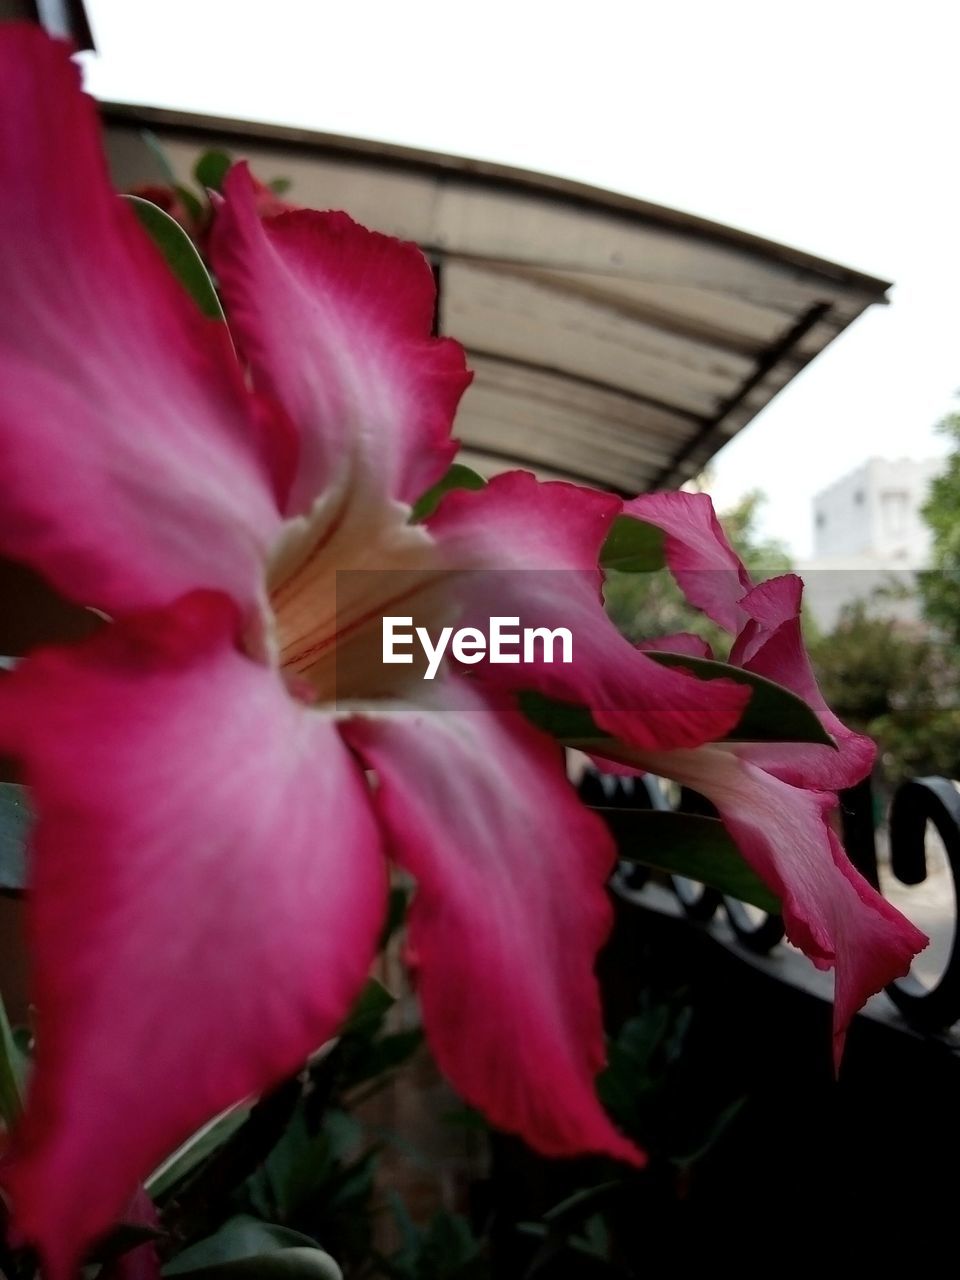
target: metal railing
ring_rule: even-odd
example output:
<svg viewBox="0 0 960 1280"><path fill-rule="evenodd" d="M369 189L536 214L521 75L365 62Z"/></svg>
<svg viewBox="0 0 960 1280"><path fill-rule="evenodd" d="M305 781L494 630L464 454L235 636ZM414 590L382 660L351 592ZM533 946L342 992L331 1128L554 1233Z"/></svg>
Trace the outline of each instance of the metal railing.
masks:
<svg viewBox="0 0 960 1280"><path fill-rule="evenodd" d="M923 777L902 782L892 793L886 819L890 859L883 878L880 873L873 787L869 780L840 794L843 840L850 860L871 884L882 891L883 883L920 886L928 877L928 839L932 827L942 843L952 883L949 892L953 929L946 959L934 981L926 983L912 973L885 988L888 997L910 1027L923 1034L941 1034L960 1021L960 811L959 785L943 777ZM714 889L674 875L662 879L688 918L701 926L725 922L739 945L755 956L768 956L783 943L785 935L782 917L750 908ZM597 808L643 810L677 808L687 812L714 813L702 798L684 790L673 805L666 789L655 777L615 777L590 769L579 784L584 801ZM612 887L633 897L649 882L650 872L634 863L621 863Z"/></svg>

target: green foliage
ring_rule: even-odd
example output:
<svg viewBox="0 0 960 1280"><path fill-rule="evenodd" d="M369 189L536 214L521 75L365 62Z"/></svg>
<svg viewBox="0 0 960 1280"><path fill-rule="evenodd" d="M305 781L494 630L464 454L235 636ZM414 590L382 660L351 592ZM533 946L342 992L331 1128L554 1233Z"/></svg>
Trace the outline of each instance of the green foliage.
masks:
<svg viewBox="0 0 960 1280"><path fill-rule="evenodd" d="M124 197L131 202L142 225L161 252L171 270L197 304L201 311L211 319L224 321L224 314L211 277L189 235L172 217L150 201L134 195Z"/></svg>
<svg viewBox="0 0 960 1280"><path fill-rule="evenodd" d="M683 1056L694 1019L682 991L658 997L648 992L641 997L636 1014L628 1018L609 1047L607 1066L597 1081L600 1098L618 1126L649 1153L650 1167L640 1172L606 1162L597 1166L598 1178L561 1199L536 1222L521 1223L521 1232L541 1241L525 1273L525 1280L543 1276L591 1275L617 1277L637 1276L630 1253L643 1255L650 1235L656 1230L656 1206L682 1197L695 1169L725 1135L744 1104L742 1098L720 1105L690 1094L692 1086L683 1079ZM596 1266L585 1273L576 1265L576 1258L590 1258Z"/></svg>
<svg viewBox="0 0 960 1280"><path fill-rule="evenodd" d="M773 914L780 913L781 904L749 867L721 821L716 818L667 810L612 808L598 809L614 834L619 858L639 863L664 873L685 876Z"/></svg>
<svg viewBox="0 0 960 1280"><path fill-rule="evenodd" d="M359 1097L365 1099L384 1086L411 1057L423 1040L419 1028L391 1031L388 1018L395 1001L381 984L371 979L357 1003L334 1049L310 1068L303 1088L286 1126L263 1161L237 1193L234 1201L252 1216L298 1230L323 1244L350 1274L368 1264L372 1254L375 1219L375 1175L384 1143L382 1137L372 1138L354 1111Z"/></svg>
<svg viewBox="0 0 960 1280"><path fill-rule="evenodd" d="M391 1195L391 1206L403 1239L402 1247L388 1257L378 1256L377 1261L382 1274L394 1280L486 1280L490 1273L485 1240L476 1236L463 1216L443 1211L438 1212L425 1227L421 1228L414 1223L399 1197Z"/></svg>
<svg viewBox="0 0 960 1280"><path fill-rule="evenodd" d="M356 1262L370 1247L370 1207L378 1148L365 1144L363 1130L358 1120L336 1105L317 1115L305 1098L267 1158L240 1193L239 1202L264 1221L292 1226L312 1237L321 1234L339 1259Z"/></svg>
<svg viewBox="0 0 960 1280"><path fill-rule="evenodd" d="M181 1277L186 1280L252 1280L342 1280L342 1273L331 1257L317 1246L316 1242L301 1234L241 1214L230 1219L212 1235L183 1251L163 1268L163 1275Z"/></svg>
<svg viewBox="0 0 960 1280"><path fill-rule="evenodd" d="M652 652L649 657L665 666L681 668L705 680L727 678L751 688L751 696L738 723L729 736L732 740L749 741L784 741L813 742L825 745L835 745L816 715L802 698L775 682L748 671L712 660L665 652Z"/></svg>
<svg viewBox="0 0 960 1280"><path fill-rule="evenodd" d="M482 477L470 468L460 463L454 463L440 480L423 494L415 504L411 513L411 521L415 523L421 522L433 514L446 494L452 490L463 489L476 491L482 489L486 483Z"/></svg>
<svg viewBox="0 0 960 1280"><path fill-rule="evenodd" d="M223 1146L248 1120L253 1103L243 1103L230 1109L213 1120L192 1136L153 1173L145 1185L147 1191L153 1198L160 1198L185 1179Z"/></svg>
<svg viewBox="0 0 960 1280"><path fill-rule="evenodd" d="M872 737L879 744L881 772L892 786L908 776L935 774L960 777L960 536L960 411L944 417L938 429L954 442L943 474L933 481L923 514L932 532L934 570L918 575L917 584L928 626L906 623L885 615L877 601L854 603L845 609L832 633L811 645L811 654L824 695L839 717Z"/></svg>
<svg viewBox="0 0 960 1280"><path fill-rule="evenodd" d="M193 176L200 187L217 192L221 191L224 180L233 163L233 159L230 154L219 150L209 150L199 157L194 167Z"/></svg>
<svg viewBox="0 0 960 1280"><path fill-rule="evenodd" d="M813 742L833 746L833 741L806 702L790 690L752 672L711 660L658 651L650 654L651 659L666 667L679 667L705 680L724 678L749 687L751 695L738 723L727 737L732 741ZM524 692L519 701L524 714L541 729L564 742L602 756L606 745L608 758L617 759L616 740L598 726L589 711L580 705L562 702L534 692Z"/></svg>
<svg viewBox="0 0 960 1280"><path fill-rule="evenodd" d="M955 644L960 644L960 412L953 412L939 423L938 430L954 443L943 473L933 481L923 513L932 533L934 572L921 575L920 586L926 616Z"/></svg>
<svg viewBox="0 0 960 1280"><path fill-rule="evenodd" d="M605 600L608 612L620 630L632 640L651 639L680 632L690 632L706 640L719 657L729 653L730 639L722 629L686 603L678 586L668 573L648 573L641 576L625 570L613 555L605 555L604 562L606 571ZM758 514L765 498L758 490L748 493L733 509L721 515L721 522L733 546L757 581L790 570L792 565L789 555L781 542L760 537L756 529ZM648 567L656 568L655 556L649 553Z"/></svg>
<svg viewBox="0 0 960 1280"><path fill-rule="evenodd" d="M811 657L826 700L842 720L873 738L879 745L883 773L893 785L906 777L933 773L953 777L960 776L960 660L954 645L925 628L880 615L871 603L859 602L846 608L833 632L811 645Z"/></svg>
<svg viewBox="0 0 960 1280"><path fill-rule="evenodd" d="M615 520L602 548L600 562L605 570L623 573L646 573L663 569L666 564L663 532L659 528L628 516L620 516Z"/></svg>
<svg viewBox="0 0 960 1280"><path fill-rule="evenodd" d="M302 1073L256 1103L244 1103L205 1128L160 1168L147 1185L160 1210L163 1233L159 1246L166 1274L242 1280L247 1275L308 1280L339 1276L341 1266L348 1275L368 1274L373 1261L373 1236L377 1213L375 1175L384 1140L370 1135L354 1107L389 1081L422 1043L419 1028L395 1031L389 1021L395 1000L380 982L370 979L335 1042L313 1057ZM396 929L403 921L406 891L392 894L391 923Z"/></svg>

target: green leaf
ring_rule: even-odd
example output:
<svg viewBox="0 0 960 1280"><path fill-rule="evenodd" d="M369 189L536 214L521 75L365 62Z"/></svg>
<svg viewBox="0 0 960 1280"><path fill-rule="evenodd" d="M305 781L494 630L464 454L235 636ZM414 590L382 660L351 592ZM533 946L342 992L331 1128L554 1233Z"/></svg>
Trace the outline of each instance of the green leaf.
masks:
<svg viewBox="0 0 960 1280"><path fill-rule="evenodd" d="M670 1157L670 1162L680 1170L688 1170L704 1158L725 1134L744 1108L747 1100L744 1096L735 1100L725 1108L709 1127L707 1131L695 1147L684 1154Z"/></svg>
<svg viewBox="0 0 960 1280"><path fill-rule="evenodd" d="M154 1198L162 1197L232 1137L248 1119L253 1103L240 1103L214 1119L194 1134L156 1169L145 1184L146 1191Z"/></svg>
<svg viewBox="0 0 960 1280"><path fill-rule="evenodd" d="M100 1238L88 1252L85 1259L85 1265L113 1262L132 1250L146 1243L162 1239L164 1235L163 1231L151 1225L136 1223L120 1222L104 1236Z"/></svg>
<svg viewBox="0 0 960 1280"><path fill-rule="evenodd" d="M174 183L174 190L192 218L199 224L203 222L207 211L203 203L190 189L179 183Z"/></svg>
<svg viewBox="0 0 960 1280"><path fill-rule="evenodd" d="M433 514L445 494L456 489L479 490L485 487L486 482L478 473L460 463L454 463L440 480L423 494L414 506L410 518L413 523L421 522Z"/></svg>
<svg viewBox="0 0 960 1280"><path fill-rule="evenodd" d="M739 723L728 738L737 741L754 741L803 742L827 745L835 748L836 744L807 703L793 692L766 678L725 663L681 654L653 651L648 656L665 666L687 670L703 679L726 678L750 686L752 694Z"/></svg>
<svg viewBox="0 0 960 1280"><path fill-rule="evenodd" d="M420 1229L415 1226L401 1200L395 1195L391 1197L393 1211L404 1240L403 1247L388 1258L377 1257L380 1267L393 1280L479 1280L480 1275L489 1276L489 1271L484 1264L485 1242L474 1236L465 1218L444 1210L437 1212L425 1228Z"/></svg>
<svg viewBox="0 0 960 1280"><path fill-rule="evenodd" d="M662 872L686 877L716 889L725 894L773 914L780 913L780 902L755 874L745 861L720 820L714 818L665 810L649 810L599 807L595 811L600 813L613 833L620 858L640 863Z"/></svg>
<svg viewBox="0 0 960 1280"><path fill-rule="evenodd" d="M201 187L219 192L222 187L226 175L233 163L232 157L226 152L218 150L209 150L199 157L194 167L194 177Z"/></svg>
<svg viewBox="0 0 960 1280"><path fill-rule="evenodd" d="M341 1036L351 1033L373 1035L379 1028L387 1012L396 1002L396 998L377 978L369 978L364 986L340 1032Z"/></svg>
<svg viewBox="0 0 960 1280"><path fill-rule="evenodd" d="M213 1235L189 1247L164 1266L162 1275L215 1280L315 1280L342 1280L342 1273L334 1260L309 1237L284 1227L268 1224L247 1215L240 1215L229 1220Z"/></svg>
<svg viewBox="0 0 960 1280"><path fill-rule="evenodd" d="M290 178L281 177L270 180L267 184L270 190L275 194L279 196L285 195L290 189L292 184Z"/></svg>
<svg viewBox="0 0 960 1280"><path fill-rule="evenodd" d="M171 270L207 317L223 321L224 314L209 274L195 246L185 230L169 215L151 202L137 196L129 195L124 197L131 202L141 224L159 248Z"/></svg>
<svg viewBox="0 0 960 1280"><path fill-rule="evenodd" d="M611 743L615 741L608 733L598 727L589 710L581 705L559 701L533 691L525 691L517 695L521 711L535 726L558 739L570 742L591 741L606 741Z"/></svg>
<svg viewBox="0 0 960 1280"><path fill-rule="evenodd" d="M571 1223L578 1223L588 1212L592 1212L598 1201L602 1201L622 1188L622 1183L618 1179L579 1189L554 1206L543 1215L544 1222L555 1225L553 1227L567 1226Z"/></svg>
<svg viewBox="0 0 960 1280"><path fill-rule="evenodd" d="M26 789L18 784L0 782L0 893L17 894L24 890L26 882L26 844L32 820L32 812L28 802Z"/></svg>
<svg viewBox="0 0 960 1280"><path fill-rule="evenodd" d="M655 526L629 516L621 515L616 518L601 550L600 563L603 569L629 573L658 571L666 567L663 531Z"/></svg>

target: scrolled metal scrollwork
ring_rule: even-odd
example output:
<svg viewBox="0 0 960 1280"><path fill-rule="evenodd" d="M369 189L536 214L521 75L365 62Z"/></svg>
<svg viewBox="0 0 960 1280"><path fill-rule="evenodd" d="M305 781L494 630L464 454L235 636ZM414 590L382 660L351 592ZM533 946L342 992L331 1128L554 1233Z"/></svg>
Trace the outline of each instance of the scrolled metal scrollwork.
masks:
<svg viewBox="0 0 960 1280"><path fill-rule="evenodd" d="M750 909L736 899L724 895L723 904L728 921L738 940L745 948L757 954L766 955L783 940L785 933L782 917L778 914L760 913L756 908Z"/></svg>
<svg viewBox="0 0 960 1280"><path fill-rule="evenodd" d="M634 776L609 774L592 767L585 771L578 788L581 799L592 808L622 808L642 810L662 809L669 807L662 789L656 779L647 774ZM618 870L619 879L627 888L637 891L649 880L649 869L639 863L622 861Z"/></svg>
<svg viewBox="0 0 960 1280"><path fill-rule="evenodd" d="M956 927L960 917L960 793L954 783L941 777L923 777L906 782L897 789L892 802L889 821L891 873L904 885L918 885L927 878L926 836L930 823L937 831L945 848L953 884L955 926L948 961L941 975L934 985L926 987L912 974L889 985L886 990L890 998L910 1024L918 1030L933 1033L944 1031L960 1019L960 930Z"/></svg>
<svg viewBox="0 0 960 1280"><path fill-rule="evenodd" d="M952 879L954 931L946 966L937 981L928 987L912 974L887 986L887 995L914 1030L929 1034L941 1033L960 1021L960 785L941 777L921 777L900 784L893 796L889 814L890 872L903 885L919 885L927 879L927 833L932 824L943 843ZM673 874L668 882L688 918L702 924L710 922L721 907L740 944L758 955L768 954L784 937L783 921L779 915L762 915L714 889ZM852 863L871 884L880 888L873 786L870 778L841 794L839 813L845 847ZM588 804L621 809L672 808L658 779L617 777L590 770L581 782L581 793ZM704 798L684 788L675 807L681 811L713 816L715 811ZM625 888L640 889L650 875L642 866L624 864L619 875Z"/></svg>
<svg viewBox="0 0 960 1280"><path fill-rule="evenodd" d="M698 923L706 923L712 920L723 901L723 896L718 890L681 876L670 875L670 886L687 916ZM713 816L715 810L701 795L686 788L682 788L677 806L678 811Z"/></svg>

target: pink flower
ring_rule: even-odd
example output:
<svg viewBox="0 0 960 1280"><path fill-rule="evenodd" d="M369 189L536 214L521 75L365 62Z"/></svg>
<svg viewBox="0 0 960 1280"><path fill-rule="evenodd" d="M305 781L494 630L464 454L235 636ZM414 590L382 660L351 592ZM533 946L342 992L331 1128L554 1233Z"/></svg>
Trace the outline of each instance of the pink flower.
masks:
<svg viewBox="0 0 960 1280"><path fill-rule="evenodd" d="M68 1276L86 1242L113 1222L138 1181L213 1113L291 1073L336 1030L367 975L383 919L388 856L418 880L410 925L426 1028L439 1062L466 1100L546 1154L598 1151L637 1162L643 1157L611 1125L593 1092L604 1044L592 963L610 925L604 886L615 854L603 825L576 801L556 745L531 727L480 670L427 684L415 672L370 661L379 616L401 598L414 611L448 608L462 567L505 569L500 609L577 628L579 660L568 667L525 667L521 683L591 706L598 721L642 750L693 748L730 730L747 697L742 687L666 671L619 636L602 611L598 553L621 504L614 497L510 474L478 493L450 495L427 526L410 525L410 503L443 475L455 451L450 422L469 376L456 343L431 337L434 281L419 250L362 229L344 215L300 211L261 221L256 188L242 166L229 175L210 243L232 330L201 316L107 181L93 106L80 92L66 49L25 26L0 32L0 280L0 441L5 465L0 550L39 569L61 592L111 619L91 640L37 651L0 682L0 750L19 757L39 814L33 846L31 907L38 1051L29 1105L6 1180L22 1232L39 1246L51 1276Z"/></svg>
<svg viewBox="0 0 960 1280"><path fill-rule="evenodd" d="M655 493L626 502L623 511L664 530L667 562L688 600L736 637L730 656L731 663L780 683L806 700L837 745L797 743L719 743L667 752L621 751L614 758L684 784L712 801L747 862L781 899L787 936L822 969L835 968L834 1055L838 1068L848 1023L869 996L908 971L913 957L929 940L894 908L850 865L835 830L836 793L868 776L876 756L873 742L845 727L829 709L820 692L801 638L801 579L789 573L755 586L721 530L709 498L703 494ZM657 641L657 648L697 652L696 637L686 636Z"/></svg>
<svg viewBox="0 0 960 1280"><path fill-rule="evenodd" d="M209 242L231 329L201 317L107 181L92 104L81 95L64 47L23 26L0 32L0 280L0 432L6 489L0 516L0 551L33 566L69 597L110 617L102 631L76 646L38 650L0 682L0 750L19 757L38 810L31 901L38 1053L27 1111L5 1179L24 1235L37 1242L51 1276L69 1276L85 1243L110 1225L147 1172L212 1114L291 1073L336 1030L368 973L384 915L387 857L417 878L410 931L426 1030L441 1066L467 1101L548 1155L595 1151L638 1162L642 1156L610 1123L593 1092L604 1044L592 963L610 925L604 886L615 855L606 830L569 789L559 749L518 714L511 697L521 687L585 705L635 762L684 778L715 800L748 859L783 897L791 934L822 964L837 962L839 1030L865 994L904 969L920 938L851 871L824 820L835 789L868 767L867 752L815 700L787 587L750 587L732 555L684 498L655 497L625 509L671 530L670 559L695 602L739 632L736 660L783 680L814 701L841 747L705 747L735 727L748 695L743 686L666 669L621 638L603 612L598 554L622 503L612 496L510 473L478 492L449 494L425 525L410 524L411 503L444 474L455 451L450 424L469 377L458 345L431 337L434 281L419 250L362 229L344 215L296 211L261 219L256 188L243 166L229 174ZM380 615L405 611L431 621L456 609L575 632L576 661L446 669L435 683L379 662ZM733 588L692 578L698 556L722 560Z"/></svg>

